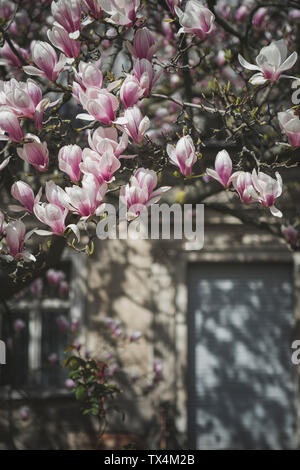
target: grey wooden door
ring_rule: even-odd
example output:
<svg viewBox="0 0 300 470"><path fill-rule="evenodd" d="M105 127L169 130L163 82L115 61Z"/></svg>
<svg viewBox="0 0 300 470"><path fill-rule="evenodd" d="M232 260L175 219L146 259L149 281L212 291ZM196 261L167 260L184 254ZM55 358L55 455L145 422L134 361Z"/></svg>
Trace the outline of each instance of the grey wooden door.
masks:
<svg viewBox="0 0 300 470"><path fill-rule="evenodd" d="M190 264L188 273L189 301L189 416L191 445L198 449L286 449L294 447L296 418L294 396L294 367L291 362L293 317L292 268L287 264Z"/></svg>

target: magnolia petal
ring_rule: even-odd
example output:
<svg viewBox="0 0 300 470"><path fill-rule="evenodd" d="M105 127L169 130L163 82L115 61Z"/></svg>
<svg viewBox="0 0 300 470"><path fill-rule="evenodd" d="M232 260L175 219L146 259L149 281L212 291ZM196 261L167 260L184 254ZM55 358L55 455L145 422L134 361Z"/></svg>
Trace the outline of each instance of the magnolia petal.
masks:
<svg viewBox="0 0 300 470"><path fill-rule="evenodd" d="M77 225L75 224L70 224L65 228L68 228L72 230L76 237L78 242L80 242L80 231Z"/></svg>
<svg viewBox="0 0 300 470"><path fill-rule="evenodd" d="M281 211L274 206L272 206L271 205L270 210L273 216L278 217L282 217L283 215Z"/></svg>

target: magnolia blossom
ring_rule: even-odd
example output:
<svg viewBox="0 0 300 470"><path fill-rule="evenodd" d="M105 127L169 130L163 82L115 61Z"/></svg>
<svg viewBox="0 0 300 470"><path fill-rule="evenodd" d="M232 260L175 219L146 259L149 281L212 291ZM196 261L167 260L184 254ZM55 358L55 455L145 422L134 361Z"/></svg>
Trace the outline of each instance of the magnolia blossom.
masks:
<svg viewBox="0 0 300 470"><path fill-rule="evenodd" d="M84 0L84 2L89 12L93 17L97 19L101 19L103 15L103 12L100 4L100 0Z"/></svg>
<svg viewBox="0 0 300 470"><path fill-rule="evenodd" d="M52 30L48 30L47 34L49 39L51 43L65 54L69 58L77 58L80 53L80 45L81 45L80 41L72 39L64 28L58 25L53 26Z"/></svg>
<svg viewBox="0 0 300 470"><path fill-rule="evenodd" d="M113 153L112 149L109 149L101 155L91 149L85 148L83 151L82 158L83 162L79 164L81 171L85 174L92 174L96 177L100 184L104 183L111 183L114 179L113 174L119 169L121 165L119 160Z"/></svg>
<svg viewBox="0 0 300 470"><path fill-rule="evenodd" d="M22 258L26 261L34 261L36 260L34 256L28 252L24 250L24 244L30 237L34 233L34 229L26 234L26 229L24 223L20 220L15 221L11 222L7 225L5 229L6 235L6 243L10 254L14 259L18 259Z"/></svg>
<svg viewBox="0 0 300 470"><path fill-rule="evenodd" d="M24 406L19 409L19 413L22 420L27 421L29 419L30 415L30 409L28 407Z"/></svg>
<svg viewBox="0 0 300 470"><path fill-rule="evenodd" d="M166 0L166 2L172 14L175 15L175 6L179 6L182 2L182 0Z"/></svg>
<svg viewBox="0 0 300 470"><path fill-rule="evenodd" d="M64 210L67 203L66 193L65 192L61 187L57 185L51 180L46 182L45 188L45 192L46 196L48 202L57 206Z"/></svg>
<svg viewBox="0 0 300 470"><path fill-rule="evenodd" d="M190 136L185 136L178 140L175 148L170 144L167 145L167 152L172 164L176 165L184 176L188 176L191 175L193 165L197 162L197 157L192 139Z"/></svg>
<svg viewBox="0 0 300 470"><path fill-rule="evenodd" d="M268 9L264 7L260 8L259 8L254 15L252 20L252 24L258 27L261 27L264 20L268 11Z"/></svg>
<svg viewBox="0 0 300 470"><path fill-rule="evenodd" d="M65 277L65 273L64 272L59 270L49 269L46 274L47 280L50 284L54 285L58 285Z"/></svg>
<svg viewBox="0 0 300 470"><path fill-rule="evenodd" d="M17 319L16 321L15 319L13 326L16 333L18 333L22 331L26 326L25 322L21 319Z"/></svg>
<svg viewBox="0 0 300 470"><path fill-rule="evenodd" d="M57 1L52 1L51 7L51 11L53 16L57 23L63 27L69 34L70 38L76 39L80 36L81 24L80 22L81 18L81 0L59 0Z"/></svg>
<svg viewBox="0 0 300 470"><path fill-rule="evenodd" d="M133 75L137 80L142 90L144 89L143 96L147 97L156 83L160 76L160 74L155 75L152 64L146 59L136 59L133 69Z"/></svg>
<svg viewBox="0 0 300 470"><path fill-rule="evenodd" d="M135 22L136 18L137 11L140 5L140 0L98 0L101 7L106 13L110 15L110 18L106 20L113 24L125 26L131 26Z"/></svg>
<svg viewBox="0 0 300 470"><path fill-rule="evenodd" d="M247 172L239 171L241 172L237 172L233 175L232 182L234 187L238 193L242 202L245 204L247 204L253 201L258 201L258 196L253 186L252 177L251 173Z"/></svg>
<svg viewBox="0 0 300 470"><path fill-rule="evenodd" d="M11 190L11 195L20 202L23 206L10 206L11 209L17 211L22 211L26 210L31 213L33 213L33 207L35 203L38 203L41 197L41 189L35 198L32 188L26 183L22 181L18 181L12 185Z"/></svg>
<svg viewBox="0 0 300 470"><path fill-rule="evenodd" d="M15 6L14 3L8 0L1 0L0 5L0 17L3 18L7 20L11 17L14 11Z"/></svg>
<svg viewBox="0 0 300 470"><path fill-rule="evenodd" d="M276 199L281 195L282 191L282 180L280 175L277 171L275 174L276 180L270 176L260 171L257 173L255 169L253 169L252 176L252 180L254 188L258 194L258 199L265 207L269 207L272 214L277 217L282 217L282 213L274 205Z"/></svg>
<svg viewBox="0 0 300 470"><path fill-rule="evenodd" d="M56 52L52 46L46 42L40 41L36 41L33 46L32 51L32 59L37 67L31 66L24 66L23 69L28 75L34 75L44 77L52 81L56 81L58 77L60 72L64 69L67 59L62 53L58 61L58 58Z"/></svg>
<svg viewBox="0 0 300 470"><path fill-rule="evenodd" d="M278 113L278 120L281 128L283 132L287 135L290 145L294 147L300 147L300 122L299 117L295 114L293 109L291 109L286 111Z"/></svg>
<svg viewBox="0 0 300 470"><path fill-rule="evenodd" d="M171 187L162 187L155 190L157 183L157 176L154 171L143 168L140 168L135 171L128 184L121 189L120 196L120 200L129 210L127 213L127 218L132 219L140 215L146 208L159 201L161 194L169 190Z"/></svg>
<svg viewBox="0 0 300 470"><path fill-rule="evenodd" d="M156 51L157 47L156 47L154 38L148 28L144 27L136 31L138 32L135 33L133 45L128 42L127 47L129 51L135 58L140 59L146 59L150 61L152 60L153 55Z"/></svg>
<svg viewBox="0 0 300 470"><path fill-rule="evenodd" d="M262 48L259 54L256 58L256 64L258 65L251 64L244 59L240 54L238 56L240 64L245 68L249 70L258 70L259 72L253 75L249 81L255 85L260 85L265 83L268 81L274 82L278 80L281 75L287 77L281 73L293 67L297 60L297 52L293 52L288 58L287 55L288 51L284 40L283 40L273 42L269 45Z"/></svg>
<svg viewBox="0 0 300 470"><path fill-rule="evenodd" d="M190 33L195 35L201 39L204 39L213 32L215 17L213 13L207 8L202 5L199 1L195 0L189 0L186 5L184 13L178 6L173 7L179 19L180 26L182 26L178 32L178 34L185 33Z"/></svg>
<svg viewBox="0 0 300 470"><path fill-rule="evenodd" d="M122 85L120 89L120 98L124 108L129 108L134 106L144 94L145 89L142 89L139 82L136 77L128 74Z"/></svg>
<svg viewBox="0 0 300 470"><path fill-rule="evenodd" d="M66 228L65 224L65 220L68 213L68 208L61 209L63 208L51 203L43 203L41 204L34 204L34 213L38 220L40 220L43 224L48 225L51 229L51 231L47 230L34 230L39 235L46 236L55 234L56 235L63 235L68 227L73 231L79 241L80 236L78 227L74 224L69 224Z"/></svg>
<svg viewBox="0 0 300 470"><path fill-rule="evenodd" d="M5 66L9 66L16 67L20 68L23 65L18 56L13 52L11 48L7 42L5 42L3 47L0 47L0 56L3 58L0 58L0 65ZM12 42L14 47L20 56L25 60L27 60L29 56L28 52L24 49L18 46L16 43Z"/></svg>
<svg viewBox="0 0 300 470"><path fill-rule="evenodd" d="M226 150L221 150L217 155L215 161L215 170L207 169L206 172L209 176L216 180L226 188L229 187L233 179L234 173L232 176L232 162L230 156Z"/></svg>
<svg viewBox="0 0 300 470"><path fill-rule="evenodd" d="M285 238L291 245L295 245L297 244L298 232L292 225L284 226L283 224L281 227L281 231Z"/></svg>
<svg viewBox="0 0 300 470"><path fill-rule="evenodd" d="M66 379L65 383L65 387L69 390L72 390L75 385L75 382L71 379Z"/></svg>
<svg viewBox="0 0 300 470"><path fill-rule="evenodd" d="M34 166L37 170L41 172L45 172L48 168L49 162L49 153L46 142L41 142L37 136L31 134L27 134L27 138L32 141L24 144L22 148L17 148L17 152L20 158L21 158L29 163Z"/></svg>
<svg viewBox="0 0 300 470"><path fill-rule="evenodd" d="M11 111L7 110L1 110L0 106L0 140L10 140L15 142L19 142L23 140L24 135L20 125L18 119ZM8 161L6 158L6 164ZM5 165L0 169L3 169Z"/></svg>
<svg viewBox="0 0 300 470"><path fill-rule="evenodd" d="M95 62L89 62L87 63L82 61L79 63L78 72L74 68L75 77L77 81L80 85L83 90L85 90L89 87L94 86L102 89L103 77L102 73L100 69L101 64L101 60Z"/></svg>
<svg viewBox="0 0 300 470"><path fill-rule="evenodd" d="M103 155L107 151L111 150L116 158L131 158L135 156L129 155L122 155L123 151L127 148L128 144L128 136L124 131L119 141L117 129L115 128L108 128L98 127L93 133L89 130L88 139L89 145L91 149L98 153L99 155Z"/></svg>
<svg viewBox="0 0 300 470"><path fill-rule="evenodd" d="M68 207L73 213L78 214L84 218L87 218L92 215L96 214L100 211L102 202L107 190L107 184L100 184L97 179L93 174L88 174L83 176L82 187L76 186L70 187L66 187L65 190L68 197Z"/></svg>
<svg viewBox="0 0 300 470"><path fill-rule="evenodd" d="M67 296L69 292L69 285L66 281L62 281L59 286L59 294L64 297L68 297ZM72 331L73 329L73 322L72 324Z"/></svg>
<svg viewBox="0 0 300 470"><path fill-rule="evenodd" d="M25 82L19 82L13 78L10 81L2 82L0 80L0 112L5 109L10 111L19 117L26 117L34 120L35 127L38 129L42 129L42 122L44 111L49 107L53 107L58 101L50 102L49 98L43 98L41 88L31 79L29 79Z"/></svg>
<svg viewBox="0 0 300 470"><path fill-rule="evenodd" d="M136 143L141 143L147 130L149 129L150 125L150 121L147 116L143 117L140 110L136 105L132 108L128 108L125 112L123 117L117 119L116 123L120 125L125 131L133 140Z"/></svg>
<svg viewBox="0 0 300 470"><path fill-rule="evenodd" d="M116 112L119 107L119 102L117 98L111 93L104 89L99 89L95 87L89 87L85 93L80 93L80 100L83 107L87 110L89 114L78 114L76 118L85 120L92 121L96 120L108 125L115 121L116 117Z"/></svg>
<svg viewBox="0 0 300 470"><path fill-rule="evenodd" d="M58 156L58 161L59 169L68 175L73 182L76 182L80 180L81 174L80 168L80 164L82 160L82 149L77 145L66 145L60 149Z"/></svg>
<svg viewBox="0 0 300 470"><path fill-rule="evenodd" d="M246 5L241 5L236 11L235 16L236 20L240 22L246 21L248 17L250 12L248 6Z"/></svg>

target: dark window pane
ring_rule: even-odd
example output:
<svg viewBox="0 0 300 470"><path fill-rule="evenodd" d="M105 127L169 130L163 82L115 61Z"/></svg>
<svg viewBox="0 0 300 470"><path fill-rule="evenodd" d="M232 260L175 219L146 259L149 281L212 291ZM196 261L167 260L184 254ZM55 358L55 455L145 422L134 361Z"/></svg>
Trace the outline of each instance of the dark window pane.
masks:
<svg viewBox="0 0 300 470"><path fill-rule="evenodd" d="M0 323L0 338L6 343L6 365L0 366L0 386L6 385L10 385L15 389L19 388L27 384L28 380L28 352L29 330L29 312L16 313L10 312L11 318L10 320L11 324L8 323L7 316L2 313ZM17 320L19 323L15 324Z"/></svg>
<svg viewBox="0 0 300 470"><path fill-rule="evenodd" d="M69 310L47 310L42 313L42 385L45 387L59 387L63 386L68 374L67 370L62 368L62 362L65 357L64 351L70 342L68 325L70 321Z"/></svg>

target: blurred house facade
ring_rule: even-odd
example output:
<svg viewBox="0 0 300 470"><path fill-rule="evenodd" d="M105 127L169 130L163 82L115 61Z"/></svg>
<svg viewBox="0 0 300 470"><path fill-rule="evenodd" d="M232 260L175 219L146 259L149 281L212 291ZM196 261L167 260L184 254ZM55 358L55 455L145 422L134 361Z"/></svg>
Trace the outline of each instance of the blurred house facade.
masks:
<svg viewBox="0 0 300 470"><path fill-rule="evenodd" d="M297 410L298 404L296 367L291 361L293 339L298 337L295 331L295 318L299 317L299 254L293 255L284 242L280 242L271 235L240 223L233 217L205 211L205 240L203 249L194 243L177 240L97 240L92 257L73 256L66 261L71 288L69 299L60 304L45 304L45 309L53 315L64 312L80 323L81 341L91 353L102 361L108 349L114 349L114 338L108 344L104 324L107 317L118 319L127 331L140 331L143 335L137 342L125 342L113 360L122 370L114 376L122 385L122 392L117 400L118 407L125 412L125 421L120 413L109 416L101 446L121 449L128 444L136 448L263 449L280 449L295 448L299 439L297 428ZM14 417L14 443L20 448L95 448L98 444L99 429L93 419L82 416L79 405L63 387L65 376L55 379L55 372L40 373L41 388L31 383L32 400L29 420L20 419L19 408L29 404L18 391L22 384L17 382L10 402L5 394L5 384L1 384L0 443L2 448L9 446L9 415ZM42 326L30 321L27 332L28 355L21 366L29 375L39 368L39 357L56 349L60 361L63 356L63 347L54 331L51 337L51 321L47 320ZM162 366L162 379L145 393L145 382L134 381L134 377L151 377L155 360ZM29 315L35 309L30 304Z"/></svg>

